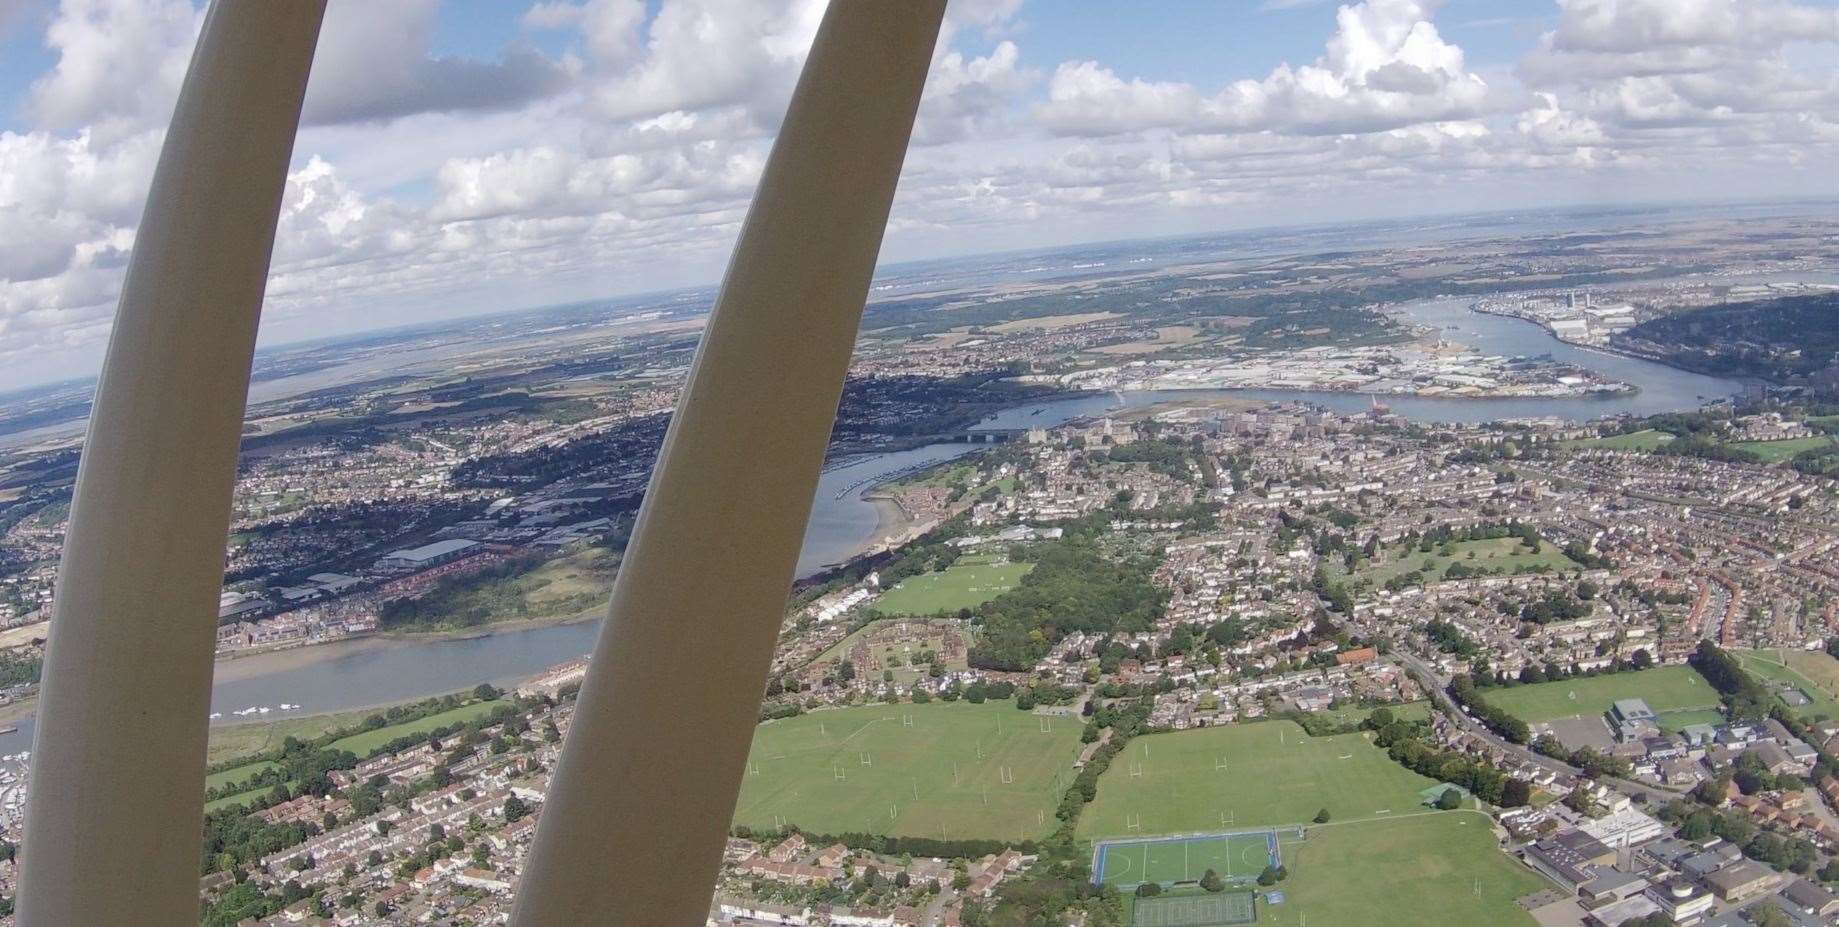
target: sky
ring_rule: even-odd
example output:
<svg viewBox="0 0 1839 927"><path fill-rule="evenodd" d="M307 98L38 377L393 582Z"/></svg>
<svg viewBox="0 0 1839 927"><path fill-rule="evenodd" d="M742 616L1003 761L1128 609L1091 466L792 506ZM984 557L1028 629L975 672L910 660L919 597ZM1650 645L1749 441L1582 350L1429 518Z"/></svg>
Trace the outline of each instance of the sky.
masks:
<svg viewBox="0 0 1839 927"><path fill-rule="evenodd" d="M881 256L887 262L1115 239L1423 214L1589 204L1821 197L1839 195L1839 0L951 0ZM719 278L825 0L330 0L284 199L261 333L269 344L446 318L709 283ZM94 373L99 364L145 195L203 12L193 0L0 0L0 389Z"/></svg>

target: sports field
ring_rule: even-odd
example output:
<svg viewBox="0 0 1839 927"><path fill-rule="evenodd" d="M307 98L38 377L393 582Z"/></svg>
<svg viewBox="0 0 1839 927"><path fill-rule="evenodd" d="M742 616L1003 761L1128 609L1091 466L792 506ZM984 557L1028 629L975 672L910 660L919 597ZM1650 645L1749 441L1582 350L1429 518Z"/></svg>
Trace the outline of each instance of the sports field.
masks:
<svg viewBox="0 0 1839 927"><path fill-rule="evenodd" d="M975 607L1014 588L1033 567L1033 563L1011 563L986 555L966 555L944 571L909 577L886 592L873 603L873 611L889 615L928 615Z"/></svg>
<svg viewBox="0 0 1839 927"><path fill-rule="evenodd" d="M1830 446L1835 441L1831 436L1819 435L1812 437L1771 441L1739 442L1731 444L1732 448L1750 453L1766 463L1774 463L1787 460L1802 452Z"/></svg>
<svg viewBox="0 0 1839 927"><path fill-rule="evenodd" d="M1256 920L1254 895L1249 892L1230 892L1217 894L1196 894L1132 899L1131 927L1217 927L1252 923Z"/></svg>
<svg viewBox="0 0 1839 927"><path fill-rule="evenodd" d="M1055 813L1061 794L1072 779L1082 725L1076 718L1047 719L1018 709L1008 700L975 705L966 703L895 704L822 711L764 724L757 729L735 818L737 823L761 829L790 824L821 835L853 832L943 838L1031 839L1046 835L1057 823Z"/></svg>
<svg viewBox="0 0 1839 927"><path fill-rule="evenodd" d="M1198 882L1209 869L1227 881L1254 880L1266 867L1282 861L1277 835L1268 829L1263 831L1138 840L1099 841L1095 846L1092 876L1095 882L1128 889L1150 880L1166 886L1181 882Z"/></svg>
<svg viewBox="0 0 1839 927"><path fill-rule="evenodd" d="M1812 700L1812 704L1796 708L1797 713L1809 717L1823 715L1829 718L1839 718L1839 661L1822 651L1783 650L1735 651L1746 671L1769 683L1785 684L1798 689Z"/></svg>
<svg viewBox="0 0 1839 927"><path fill-rule="evenodd" d="M1676 438L1672 434L1651 429L1606 437L1562 442L1564 447L1571 448L1591 448L1617 450L1652 451Z"/></svg>
<svg viewBox="0 0 1839 927"><path fill-rule="evenodd" d="M1545 722L1561 718L1599 715L1608 711L1615 699L1643 698L1655 713L1713 708L1719 704L1718 695L1695 670L1685 665L1670 665L1643 670L1485 690L1484 696L1488 702L1529 723Z"/></svg>
<svg viewBox="0 0 1839 927"><path fill-rule="evenodd" d="M1099 781L1097 798L1082 814L1077 834L1084 839L1147 837L1157 835L1205 833L1308 822L1324 807L1336 822L1419 810L1418 793L1433 782L1396 764L1361 733L1313 739L1291 721L1271 721L1142 736L1131 741L1127 750L1115 758Z"/></svg>
<svg viewBox="0 0 1839 927"><path fill-rule="evenodd" d="M1264 927L1304 927L1308 925L1360 925L1364 927L1421 927L1426 924L1531 927L1537 923L1515 900L1551 886L1537 874L1499 850L1487 816L1469 811L1453 811L1309 828L1305 842L1284 845L1285 865L1291 875L1279 886L1286 896L1283 905L1258 905L1258 923Z"/></svg>

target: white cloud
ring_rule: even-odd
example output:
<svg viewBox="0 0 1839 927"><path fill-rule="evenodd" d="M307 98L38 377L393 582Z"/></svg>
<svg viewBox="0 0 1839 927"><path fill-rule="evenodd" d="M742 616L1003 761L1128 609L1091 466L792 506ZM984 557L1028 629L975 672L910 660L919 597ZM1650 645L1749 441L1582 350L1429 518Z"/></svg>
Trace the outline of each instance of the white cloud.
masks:
<svg viewBox="0 0 1839 927"><path fill-rule="evenodd" d="M46 45L59 56L55 67L32 85L30 108L42 125L65 130L85 126L98 138L110 140L163 123L169 118L203 16L186 0L65 0L51 21L45 37Z"/></svg>
<svg viewBox="0 0 1839 927"><path fill-rule="evenodd" d="M430 54L438 9L438 0L393 0L383 4L343 0L330 3L320 37L301 119L307 124L385 120L415 113L507 109L562 90L571 80L569 63L553 61L529 46L508 46L498 60L490 62Z"/></svg>
<svg viewBox="0 0 1839 927"><path fill-rule="evenodd" d="M1839 42L1839 10L1771 0L1558 0L1560 19L1520 64L1520 74L1529 84L1564 97L1571 106L1588 115L1624 144L1639 145L1643 132L1662 132L1677 143L1682 129L1700 128L1705 144L1718 144L1718 134L1750 123L1752 129L1778 125L1780 114L1811 115L1839 108L1839 79L1830 67L1799 68L1785 54L1790 45Z"/></svg>
<svg viewBox="0 0 1839 927"><path fill-rule="evenodd" d="M1239 80L1208 96L1186 82L1126 80L1094 61L1062 63L1051 80L1048 102L1040 109L1041 120L1056 131L1077 135L1098 135L1157 127L1241 131L1277 130L1297 134L1330 134L1379 131L1421 123L1471 118L1489 109L1490 89L1482 78L1466 69L1462 49L1443 40L1430 18L1442 0L1367 0L1337 10L1337 28L1322 57L1310 66L1281 65L1261 80Z"/></svg>

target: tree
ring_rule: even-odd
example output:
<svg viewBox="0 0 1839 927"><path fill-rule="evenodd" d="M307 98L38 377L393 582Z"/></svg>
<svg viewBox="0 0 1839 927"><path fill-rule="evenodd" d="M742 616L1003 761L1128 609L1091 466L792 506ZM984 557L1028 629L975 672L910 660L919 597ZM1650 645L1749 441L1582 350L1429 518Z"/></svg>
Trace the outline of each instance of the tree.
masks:
<svg viewBox="0 0 1839 927"><path fill-rule="evenodd" d="M1750 914L1751 923L1758 927L1794 927L1795 921L1790 918L1776 905L1772 902L1764 902L1756 907Z"/></svg>
<svg viewBox="0 0 1839 927"><path fill-rule="evenodd" d="M530 810L527 804L517 795L512 795L505 800L503 807L503 816L507 824L516 822L529 814Z"/></svg>
<svg viewBox="0 0 1839 927"><path fill-rule="evenodd" d="M1503 785L1501 805L1508 808L1526 806L1531 801L1531 789L1530 784L1523 780L1515 778L1509 778Z"/></svg>
<svg viewBox="0 0 1839 927"><path fill-rule="evenodd" d="M1207 869L1199 881L1200 887L1209 892L1216 893L1224 891L1225 887L1223 881L1215 870Z"/></svg>
<svg viewBox="0 0 1839 927"><path fill-rule="evenodd" d="M1154 897L1161 894L1162 888L1159 883L1151 881L1140 883L1135 890L1135 895L1140 898L1145 898Z"/></svg>
<svg viewBox="0 0 1839 927"><path fill-rule="evenodd" d="M1638 649L1630 656L1630 664L1633 669L1638 670L1644 670L1652 667L1654 663L1653 656L1645 649Z"/></svg>
<svg viewBox="0 0 1839 927"><path fill-rule="evenodd" d="M1440 810L1455 810L1461 805L1461 792L1454 788L1444 789L1437 799L1435 805Z"/></svg>
<svg viewBox="0 0 1839 927"><path fill-rule="evenodd" d="M1313 819L1314 823L1319 824L1325 824L1329 822L1330 818L1330 813L1328 809L1324 807L1317 812Z"/></svg>

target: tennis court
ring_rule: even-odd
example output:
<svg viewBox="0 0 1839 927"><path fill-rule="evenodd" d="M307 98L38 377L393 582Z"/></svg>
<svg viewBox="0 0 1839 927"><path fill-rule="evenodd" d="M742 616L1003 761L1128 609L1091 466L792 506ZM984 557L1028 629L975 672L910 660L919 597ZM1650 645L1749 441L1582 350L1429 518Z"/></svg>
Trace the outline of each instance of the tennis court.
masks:
<svg viewBox="0 0 1839 927"><path fill-rule="evenodd" d="M1256 921L1254 894L1250 892L1230 892L1216 894L1136 898L1131 921L1133 927L1221 927L1228 925L1248 924Z"/></svg>
<svg viewBox="0 0 1839 927"><path fill-rule="evenodd" d="M1094 849L1093 882L1126 889L1151 881L1167 886L1196 882L1210 869L1227 882L1251 882L1268 866L1281 864L1281 854L1276 833L1268 829L1253 831L1099 842Z"/></svg>

